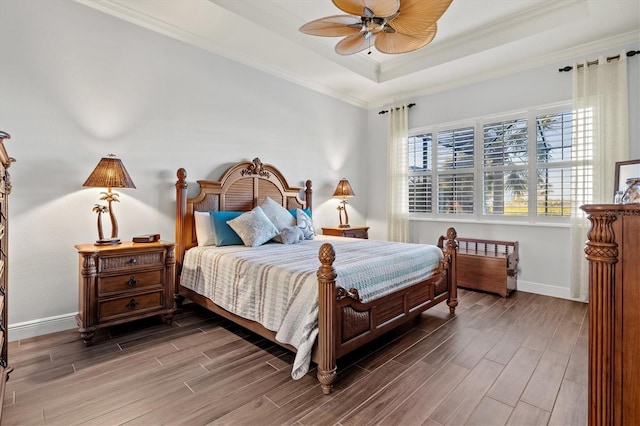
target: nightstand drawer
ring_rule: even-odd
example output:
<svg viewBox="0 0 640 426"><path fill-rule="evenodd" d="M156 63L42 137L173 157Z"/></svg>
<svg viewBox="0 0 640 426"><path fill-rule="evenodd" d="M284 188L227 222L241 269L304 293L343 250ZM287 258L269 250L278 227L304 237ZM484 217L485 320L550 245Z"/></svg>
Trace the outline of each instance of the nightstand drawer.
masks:
<svg viewBox="0 0 640 426"><path fill-rule="evenodd" d="M141 294L133 296L129 296L105 301L98 301L98 310L99 320L103 321L119 315L125 315L127 316L133 312L138 312L146 310L161 308L162 306L162 291L157 291L157 292Z"/></svg>
<svg viewBox="0 0 640 426"><path fill-rule="evenodd" d="M114 255L113 256L105 255L98 257L98 273L116 271L128 271L143 267L156 266L160 268L164 267L164 251L159 250L157 251L148 251L141 253L134 253Z"/></svg>
<svg viewBox="0 0 640 426"><path fill-rule="evenodd" d="M368 239L368 231L369 227L344 227L340 228L330 227L322 227L323 235L337 236L344 237L355 238Z"/></svg>
<svg viewBox="0 0 640 426"><path fill-rule="evenodd" d="M347 229L342 232L342 236L346 237L368 239L368 234L366 230L360 229Z"/></svg>
<svg viewBox="0 0 640 426"><path fill-rule="evenodd" d="M98 278L98 296L100 297L111 294L126 291L135 291L135 290L152 286L157 286L162 287L164 270L155 270L157 271L141 272L137 273L134 271L130 274L111 276Z"/></svg>

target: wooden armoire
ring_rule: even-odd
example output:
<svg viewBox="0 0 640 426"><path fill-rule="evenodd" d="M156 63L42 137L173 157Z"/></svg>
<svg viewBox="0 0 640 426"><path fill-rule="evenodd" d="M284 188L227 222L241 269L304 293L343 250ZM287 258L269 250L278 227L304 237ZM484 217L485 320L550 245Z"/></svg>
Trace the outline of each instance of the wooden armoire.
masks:
<svg viewBox="0 0 640 426"><path fill-rule="evenodd" d="M15 160L7 155L4 143L11 136L7 133L0 130L0 399L0 421L2 416L2 402L4 399L4 394L6 382L12 369L8 364L8 342L7 338L8 318L7 312L8 308L8 238L8 196L11 191L11 184L8 171L7 170L11 164Z"/></svg>
<svg viewBox="0 0 640 426"><path fill-rule="evenodd" d="M640 204L607 204L603 205L586 205L581 207L588 215L591 225L587 235L585 253L589 263L589 425L640 425L640 257Z"/></svg>

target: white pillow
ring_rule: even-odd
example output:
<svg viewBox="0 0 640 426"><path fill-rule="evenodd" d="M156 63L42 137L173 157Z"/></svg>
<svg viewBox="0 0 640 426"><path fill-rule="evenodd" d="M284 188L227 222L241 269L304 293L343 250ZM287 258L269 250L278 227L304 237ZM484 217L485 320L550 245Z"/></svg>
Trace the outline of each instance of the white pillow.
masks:
<svg viewBox="0 0 640 426"><path fill-rule="evenodd" d="M196 236L197 240L198 246L202 246L215 245L216 241L215 236L213 230L212 218L209 212L205 212L196 211L194 214Z"/></svg>
<svg viewBox="0 0 640 426"><path fill-rule="evenodd" d="M241 238L245 246L255 247L264 244L272 238L279 234L278 230L265 214L260 206L256 206L254 209L241 215L234 219L227 221L227 223Z"/></svg>
<svg viewBox="0 0 640 426"><path fill-rule="evenodd" d="M315 235L315 231L313 225L311 217L305 213L302 209L297 209L296 214L297 225L302 231L305 239L310 240L314 239Z"/></svg>
<svg viewBox="0 0 640 426"><path fill-rule="evenodd" d="M278 235L273 239L278 242L282 242L280 232L285 228L291 227L296 225L296 220L290 212L281 205L267 196L260 206L265 214L278 230Z"/></svg>

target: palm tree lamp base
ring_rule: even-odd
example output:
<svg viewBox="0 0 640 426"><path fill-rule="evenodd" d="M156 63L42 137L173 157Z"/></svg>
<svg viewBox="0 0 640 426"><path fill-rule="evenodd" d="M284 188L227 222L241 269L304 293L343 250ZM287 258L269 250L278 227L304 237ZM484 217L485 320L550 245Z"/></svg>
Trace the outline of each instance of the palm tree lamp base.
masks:
<svg viewBox="0 0 640 426"><path fill-rule="evenodd" d="M121 242L121 240L116 238L117 239L105 239L97 240L94 244L94 245L99 246L113 245L120 244Z"/></svg>

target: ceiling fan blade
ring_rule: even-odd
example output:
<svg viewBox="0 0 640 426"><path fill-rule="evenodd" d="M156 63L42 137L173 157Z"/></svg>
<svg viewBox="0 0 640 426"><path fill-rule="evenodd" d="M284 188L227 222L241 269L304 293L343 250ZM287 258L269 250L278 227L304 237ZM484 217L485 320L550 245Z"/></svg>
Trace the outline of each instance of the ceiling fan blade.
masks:
<svg viewBox="0 0 640 426"><path fill-rule="evenodd" d="M376 17L387 17L392 15L397 11L400 6L400 0L332 0L335 6L347 13L359 16L365 16L365 8L368 8Z"/></svg>
<svg viewBox="0 0 640 426"><path fill-rule="evenodd" d="M401 0L399 12L397 16L388 22L398 33L407 34L413 34L422 32L428 30L444 13L453 0Z"/></svg>
<svg viewBox="0 0 640 426"><path fill-rule="evenodd" d="M434 24L425 31L411 35L397 32L382 32L378 33L375 42L376 49L383 53L392 54L404 53L416 50L430 43L436 35L437 29L437 24Z"/></svg>
<svg viewBox="0 0 640 426"><path fill-rule="evenodd" d="M303 33L311 35L332 37L341 36L347 36L360 32L362 25L361 20L356 17L349 15L337 15L314 20L303 25L298 29Z"/></svg>
<svg viewBox="0 0 640 426"><path fill-rule="evenodd" d="M335 50L338 54L345 55L351 55L359 52L373 46L376 38L375 34L370 35L368 38L364 38L366 33L361 33L348 36L344 38L335 45Z"/></svg>

